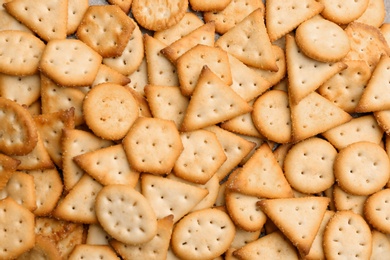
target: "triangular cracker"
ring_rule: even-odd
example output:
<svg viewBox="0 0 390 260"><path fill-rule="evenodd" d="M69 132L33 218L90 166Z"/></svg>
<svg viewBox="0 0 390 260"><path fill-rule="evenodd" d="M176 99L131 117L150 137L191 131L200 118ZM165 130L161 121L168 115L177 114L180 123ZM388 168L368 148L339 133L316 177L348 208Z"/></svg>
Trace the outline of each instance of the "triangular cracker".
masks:
<svg viewBox="0 0 390 260"><path fill-rule="evenodd" d="M308 57L299 49L293 36L289 34L290 35L286 35L286 56L288 76L289 82L288 89L290 97L290 102L297 103L310 93L314 91L322 85L326 81L334 75L347 67L347 65L342 62L330 63L326 63L315 60Z"/></svg>
<svg viewBox="0 0 390 260"><path fill-rule="evenodd" d="M134 188L138 181L139 173L133 170L127 160L125 152L122 145L119 144L108 147L103 148L82 154L75 156L73 159L77 164L80 167L87 173L103 185L116 184L121 184L128 185Z"/></svg>
<svg viewBox="0 0 390 260"><path fill-rule="evenodd" d="M389 82L390 74L390 58L386 55L382 55L380 60L374 70L370 79L367 84L357 105L355 111L360 113L365 112L369 112L386 110L390 110L390 80Z"/></svg>
<svg viewBox="0 0 390 260"><path fill-rule="evenodd" d="M292 126L293 141L296 142L307 138L326 131L332 128L347 122L352 119L352 116L340 108L335 105L330 101L320 95L316 92L312 92L297 104L290 103Z"/></svg>
<svg viewBox="0 0 390 260"><path fill-rule="evenodd" d="M155 212L158 219L161 219L171 214L174 216L173 221L176 222L186 214L194 207L208 194L207 190L199 187L186 184L185 183L149 174L142 174L141 179L142 193L150 203Z"/></svg>
<svg viewBox="0 0 390 260"><path fill-rule="evenodd" d="M7 11L9 13L40 36L43 40L48 41L54 39L65 39L67 35L68 0L37 0L33 1L25 0L15 0L4 3L4 7Z"/></svg>
<svg viewBox="0 0 390 260"><path fill-rule="evenodd" d="M303 253L308 253L314 240L321 223L329 202L329 198L323 197L305 197L301 198L296 198L274 199L262 200L258 202L258 205L292 243Z"/></svg>
<svg viewBox="0 0 390 260"><path fill-rule="evenodd" d="M165 55L172 63L175 63L178 58L187 51L193 47L199 44L210 46L214 46L215 30L215 22L209 22L197 28L193 31L179 39L173 43L161 50L161 53Z"/></svg>
<svg viewBox="0 0 390 260"><path fill-rule="evenodd" d="M250 158L243 166L241 171L236 175L229 188L238 192L249 195L265 198L285 198L293 196L292 190L284 175L282 170L271 150L272 149L265 143L260 146Z"/></svg>
<svg viewBox="0 0 390 260"><path fill-rule="evenodd" d="M184 131L190 131L213 125L232 118L236 117L236 116L250 112L252 108L237 94L206 66L202 70L187 109L181 128Z"/></svg>
<svg viewBox="0 0 390 260"><path fill-rule="evenodd" d="M90 224L97 223L97 219L95 213L95 199L97 195L103 186L98 182L88 175L84 174L82 178L80 179L63 199L59 201L59 203L52 213L57 218L78 223L83 223Z"/></svg>
<svg viewBox="0 0 390 260"><path fill-rule="evenodd" d="M301 23L320 13L324 8L323 4L317 1L313 0L290 0L281 2L277 0L268 0L265 7L266 22L267 29L271 42L275 41L293 30Z"/></svg>
<svg viewBox="0 0 390 260"><path fill-rule="evenodd" d="M97 84L106 83L108 82L122 85L126 85L130 83L130 79L116 70L115 69L103 64L101 64L98 71L94 81L92 84L92 87L96 86Z"/></svg>
<svg viewBox="0 0 390 260"><path fill-rule="evenodd" d="M272 51L272 46L265 27L263 13L261 9L256 9L244 19L224 34L216 41L215 45L220 47L246 64L250 66L257 67L266 70L277 71L278 69L275 57Z"/></svg>

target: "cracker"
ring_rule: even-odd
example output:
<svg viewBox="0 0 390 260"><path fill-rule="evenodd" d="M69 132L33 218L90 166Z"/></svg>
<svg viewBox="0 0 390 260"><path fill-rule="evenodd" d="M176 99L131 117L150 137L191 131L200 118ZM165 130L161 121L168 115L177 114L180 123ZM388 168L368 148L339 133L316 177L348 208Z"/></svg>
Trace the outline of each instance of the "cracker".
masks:
<svg viewBox="0 0 390 260"><path fill-rule="evenodd" d="M60 253L53 241L43 236L37 235L35 237L35 244L33 248L26 252L21 255L19 255L17 259L21 260L38 259L60 259L61 257Z"/></svg>
<svg viewBox="0 0 390 260"><path fill-rule="evenodd" d="M174 166L175 162L183 149L183 145L181 141L180 135L173 121L155 118L151 118L139 117L134 123L125 137L122 142L128 159L132 167L139 172L147 172L157 174L166 174L170 172Z"/></svg>
<svg viewBox="0 0 390 260"><path fill-rule="evenodd" d="M32 34L26 32L14 30L6 30L0 32L0 72L11 75L19 76L32 75L37 73L40 60L44 51L45 47L45 43Z"/></svg>
<svg viewBox="0 0 390 260"><path fill-rule="evenodd" d="M64 86L86 86L92 84L96 76L102 60L102 57L90 47L78 39L65 39L61 40L52 40L48 42L43 52L39 65L42 72L48 77L58 84Z"/></svg>
<svg viewBox="0 0 390 260"><path fill-rule="evenodd" d="M35 222L33 213L32 213L27 209L15 202L12 198L8 197L0 201L0 217L1 221L0 227L2 231L2 234L0 238L0 242L1 248L0 253L0 257L4 259L12 259L17 257L23 253L34 247L35 242L34 225Z"/></svg>
<svg viewBox="0 0 390 260"><path fill-rule="evenodd" d="M379 191L369 196L364 204L364 217L375 229L384 233L389 233L389 219L388 215L389 207L390 189L387 188Z"/></svg>
<svg viewBox="0 0 390 260"><path fill-rule="evenodd" d="M388 45L389 45L390 39L390 23L388 23L386 22L381 25L379 29L380 29L380 31L385 39Z"/></svg>
<svg viewBox="0 0 390 260"><path fill-rule="evenodd" d="M72 260L81 259L91 260L99 258L102 259L108 259L112 260L116 259L120 259L112 248L107 245L96 245L78 244L80 245L76 245L72 252L70 254L68 259Z"/></svg>
<svg viewBox="0 0 390 260"><path fill-rule="evenodd" d="M63 188L62 180L60 175L57 169L48 169L45 170L28 171L28 174L33 177L33 180L35 185L36 205L36 209L32 212L37 216L46 216L50 214L56 206L59 199L62 194Z"/></svg>
<svg viewBox="0 0 390 260"><path fill-rule="evenodd" d="M36 195L34 181L33 177L26 173L20 172L15 172L8 181L7 185L0 191L0 198L5 199L3 198L9 197L13 199L13 200L27 209L33 211L37 208L36 201Z"/></svg>
<svg viewBox="0 0 390 260"><path fill-rule="evenodd" d="M365 141L361 141L349 145L339 151L334 166L334 172L338 185L346 192L356 195L370 195L382 189L387 183L389 179L390 169L390 165L389 158L383 148L378 144Z"/></svg>
<svg viewBox="0 0 390 260"><path fill-rule="evenodd" d="M7 12L13 16L41 37L45 41L49 41L53 39L65 39L67 35L68 0L52 0L48 1L44 0L40 0L32 2L24 0L14 0L5 3L3 5Z"/></svg>
<svg viewBox="0 0 390 260"><path fill-rule="evenodd" d="M292 197L292 190L274 156L270 147L264 143L257 148L255 152L243 166L241 171L236 175L229 188L244 194L265 198L283 198Z"/></svg>
<svg viewBox="0 0 390 260"><path fill-rule="evenodd" d="M355 195L348 193L343 190L336 184L333 188L333 200L335 208L338 211L345 210L349 210L353 212L362 216L363 216L364 212L364 205L368 197L367 195Z"/></svg>
<svg viewBox="0 0 390 260"><path fill-rule="evenodd" d="M6 186L8 181L16 171L17 167L20 163L20 161L18 160L1 153L0 154L0 189L2 189Z"/></svg>
<svg viewBox="0 0 390 260"><path fill-rule="evenodd" d="M169 215L173 215L173 222L175 223L188 213L202 200L207 196L208 192L206 189L176 180L148 174L143 174L141 178L142 193L151 205L158 219L162 219Z"/></svg>
<svg viewBox="0 0 390 260"><path fill-rule="evenodd" d="M179 81L175 66L161 53L161 50L167 46L158 40L146 34L145 33L143 37L144 41L145 55L147 65L148 79L148 83L153 85L168 86L179 86Z"/></svg>
<svg viewBox="0 0 390 260"><path fill-rule="evenodd" d="M124 75L129 75L136 71L140 65L144 57L144 51L143 36L141 31L139 27L134 20L130 18L131 22L134 26L132 33L125 46L120 56L113 57L103 58L103 63L112 68L116 70Z"/></svg>
<svg viewBox="0 0 390 260"><path fill-rule="evenodd" d="M126 85L144 97L145 95L144 88L148 83L148 76L146 59L144 58L143 58L141 63L135 71L129 75L128 76L128 77L130 79L130 83Z"/></svg>
<svg viewBox="0 0 390 260"><path fill-rule="evenodd" d="M176 225L172 233L171 244L173 250L176 255L181 258L204 259L212 259L219 256L227 250L234 237L235 231L234 224L226 213L220 210L210 208L191 213L186 216L178 223Z"/></svg>
<svg viewBox="0 0 390 260"><path fill-rule="evenodd" d="M323 9L324 5L314 0L304 0L306 1L292 0L286 1L282 3L276 0L268 0L265 6L265 17L267 22L266 25L270 40L273 42L278 39L295 29L298 25L316 15L320 13Z"/></svg>
<svg viewBox="0 0 390 260"><path fill-rule="evenodd" d="M283 233L299 250L305 254L308 253L318 231L329 202L329 199L324 197L304 197L302 198L268 199L259 201L258 205L275 224ZM288 219L284 218L289 215Z"/></svg>
<svg viewBox="0 0 390 260"><path fill-rule="evenodd" d="M246 113L251 111L253 107L251 107L223 81L213 72L211 68L204 66L197 82L187 109L181 128L184 131L190 131L213 125Z"/></svg>
<svg viewBox="0 0 390 260"><path fill-rule="evenodd" d="M71 35L75 33L82 20L84 15L87 10L89 5L89 1L87 0L80 0L82 1L76 0L68 0L68 4L67 25L67 35Z"/></svg>
<svg viewBox="0 0 390 260"><path fill-rule="evenodd" d="M35 74L28 76L15 76L4 74L0 74L0 96L14 101L22 105L30 106L33 103L39 99L40 95L40 79L39 74Z"/></svg>
<svg viewBox="0 0 390 260"><path fill-rule="evenodd" d="M230 1L228 5L224 9L220 11L212 11L203 13L204 20L207 22L211 21L215 21L216 25L216 33L223 34L233 27L251 13L257 9L261 9L264 14L264 4L262 1L252 0L237 0L235 1Z"/></svg>
<svg viewBox="0 0 390 260"><path fill-rule="evenodd" d="M77 164L80 167L87 173L103 185L116 184L123 184L135 187L139 177L139 173L133 170L127 160L125 152L121 144L117 144L112 146L81 154L74 157L73 159Z"/></svg>
<svg viewBox="0 0 390 260"><path fill-rule="evenodd" d="M207 11L221 11L227 7L227 5L232 1L230 0L224 0L216 2L211 2L203 0L189 0L190 5L193 10L198 11L206 12Z"/></svg>
<svg viewBox="0 0 390 260"><path fill-rule="evenodd" d="M348 113L354 113L356 108L364 90L371 76L371 72L370 68L367 63L362 60L352 60L344 62L348 67L336 74L319 87L317 90L321 95L328 99Z"/></svg>
<svg viewBox="0 0 390 260"><path fill-rule="evenodd" d="M132 0L108 0L109 3L113 5L116 5L120 7L124 13L129 14L131 8Z"/></svg>
<svg viewBox="0 0 390 260"><path fill-rule="evenodd" d="M98 5L94 6L89 6L85 13L76 33L77 37L105 58L112 57L116 57L121 55L128 42L135 27L135 26L131 19L116 5Z"/></svg>
<svg viewBox="0 0 390 260"><path fill-rule="evenodd" d="M372 248L371 259L382 259L389 255L390 251L390 241L387 235L376 230L372 230Z"/></svg>
<svg viewBox="0 0 390 260"><path fill-rule="evenodd" d="M86 95L83 102L83 110L85 121L89 128L93 131L95 135L108 140L118 140L123 138L127 133L132 125L138 117L139 105L131 93L127 88L118 84L110 83L102 83L92 88Z"/></svg>
<svg viewBox="0 0 390 260"><path fill-rule="evenodd" d="M217 75L220 80L224 83L228 85L232 84L232 76L230 68L228 61L228 55L225 51L221 49L216 47L212 47L204 45L197 45L188 51L184 54L177 60L176 65L178 73L178 77L180 85L183 95L188 96L192 94L196 86L202 71L205 66L209 67L212 72Z"/></svg>
<svg viewBox="0 0 390 260"><path fill-rule="evenodd" d="M231 244L231 248L240 248L246 245L251 242L255 241L256 240L260 237L261 233L261 231L249 232L244 230L237 227L236 228L236 233L234 239Z"/></svg>
<svg viewBox="0 0 390 260"><path fill-rule="evenodd" d="M116 70L104 64L101 64L95 79L91 86L92 88L97 85L99 84L106 83L112 83L120 85L125 85L129 84L131 80L126 76L122 74Z"/></svg>
<svg viewBox="0 0 390 260"><path fill-rule="evenodd" d="M274 54L276 60L276 64L278 68L278 71L274 71L262 70L257 68L253 68L257 74L258 74L262 77L272 85L276 85L279 82L285 77L287 70L286 62L285 57L285 53L283 49L278 46L274 45L272 45L272 51Z"/></svg>
<svg viewBox="0 0 390 260"><path fill-rule="evenodd" d="M23 31L31 33L32 31L27 27L12 16L4 9L3 4L7 2L9 2L9 0L1 0L0 3L0 15L2 18L2 20L0 22L0 29L1 31L8 30L16 30Z"/></svg>
<svg viewBox="0 0 390 260"><path fill-rule="evenodd" d="M289 34L290 35L286 35L286 57L288 77L288 90L291 102L296 103L300 102L306 96L314 91L318 88L331 77L345 69L348 66L342 62L321 62L310 58L303 53L296 43L295 37ZM309 77L315 73L317 77Z"/></svg>
<svg viewBox="0 0 390 260"><path fill-rule="evenodd" d="M290 112L289 98L287 93L283 91L279 90L270 90L257 98L253 106L252 117L253 123L256 128L260 133L263 136L270 140L280 143L289 143L292 139L292 128Z"/></svg>
<svg viewBox="0 0 390 260"><path fill-rule="evenodd" d="M177 40L161 50L161 53L169 59L173 63L175 63L177 59L187 51L199 44L210 46L214 46L215 30L215 22L209 22L195 29L189 33Z"/></svg>
<svg viewBox="0 0 390 260"><path fill-rule="evenodd" d="M357 22L365 23L376 27L380 27L383 23L385 20L386 16L385 1L379 0L368 0L368 5L366 9L360 17L355 20Z"/></svg>
<svg viewBox="0 0 390 260"><path fill-rule="evenodd" d="M315 135L326 131L351 120L351 116L343 110L335 105L330 101L320 95L316 92L313 92L307 96L296 105L290 103L292 126L292 130L293 140L296 141L302 140Z"/></svg>
<svg viewBox="0 0 390 260"><path fill-rule="evenodd" d="M233 256L237 257L240 259L253 259L259 257L263 257L273 259L299 259L295 248L287 238L280 232L274 232L262 237L257 240L250 243L233 252Z"/></svg>
<svg viewBox="0 0 390 260"><path fill-rule="evenodd" d="M115 239L126 244L140 244L150 241L157 234L157 219L152 207L146 198L141 194L129 186L116 184L104 186L97 195L95 205L96 216L104 230Z"/></svg>
<svg viewBox="0 0 390 260"><path fill-rule="evenodd" d="M0 151L8 155L25 155L29 153L34 149L38 142L38 133L32 117L28 110L17 103L6 98L0 97L0 119L2 123L0 127L0 136L2 137L0 141Z"/></svg>
<svg viewBox="0 0 390 260"><path fill-rule="evenodd" d="M327 141L317 137L312 137L296 144L289 149L284 161L284 172L287 180L294 189L302 193L313 194L322 192L332 186L335 181L333 170L333 165L338 151Z"/></svg>
<svg viewBox="0 0 390 260"><path fill-rule="evenodd" d="M149 0L145 1L141 0L133 0L132 5L132 13L136 21L143 27L149 30L156 31L163 30L172 26L178 23L183 17L187 10L189 4L187 0L181 1L177 0L168 2L155 0Z"/></svg>
<svg viewBox="0 0 390 260"><path fill-rule="evenodd" d="M353 0L342 1L338 0L330 1L326 1L322 0L318 2L323 3L324 8L321 14L323 17L338 24L347 24L359 18L364 12L367 8L369 0L352 1Z"/></svg>
<svg viewBox="0 0 390 260"><path fill-rule="evenodd" d="M343 29L338 25L319 16L315 16L299 25L296 30L296 43L305 55L313 59L325 62L332 62L339 61L347 55L350 49L349 38Z"/></svg>
<svg viewBox="0 0 390 260"><path fill-rule="evenodd" d="M324 252L326 258L345 258L349 259L351 258L366 259L370 257L372 246L372 237L370 229L363 217L350 211L337 211L329 221L324 232L323 239ZM355 246L359 244L359 248Z"/></svg>
<svg viewBox="0 0 390 260"><path fill-rule="evenodd" d="M87 244L94 245L109 245L109 241L111 238L103 228L98 224L89 224L88 227L87 235L85 243Z"/></svg>
<svg viewBox="0 0 390 260"><path fill-rule="evenodd" d="M362 141L369 141L378 144L381 142L383 135L383 131L376 121L375 117L369 114L362 116L353 118L352 120L346 123L339 126L333 128L321 134L337 149L341 149L355 142Z"/></svg>
<svg viewBox="0 0 390 260"><path fill-rule="evenodd" d="M167 259L167 254L173 227L173 219L172 214L159 220L157 224L157 233L152 240L141 245L129 245L121 243L115 240L111 240L110 244L115 250L121 256L125 259Z"/></svg>
<svg viewBox="0 0 390 260"><path fill-rule="evenodd" d="M180 178L196 183L204 184L210 180L210 179L224 162L227 158L220 143L219 142L215 134L206 130L201 129L189 132L185 132L181 134L181 139L184 148L180 155L177 159L173 168L173 173Z"/></svg>
<svg viewBox="0 0 390 260"><path fill-rule="evenodd" d="M260 68L266 70L277 71L278 69L275 57L272 51L272 47L271 42L268 36L264 21L264 14L262 9L256 9L241 21L222 35L215 43L215 45L220 47L227 52L234 56L247 65Z"/></svg>
<svg viewBox="0 0 390 260"><path fill-rule="evenodd" d="M179 129L183 121L186 110L190 99L182 94L178 86L166 86L146 85L144 89L145 95L147 99L153 117L167 120L171 120L175 122L176 127Z"/></svg>

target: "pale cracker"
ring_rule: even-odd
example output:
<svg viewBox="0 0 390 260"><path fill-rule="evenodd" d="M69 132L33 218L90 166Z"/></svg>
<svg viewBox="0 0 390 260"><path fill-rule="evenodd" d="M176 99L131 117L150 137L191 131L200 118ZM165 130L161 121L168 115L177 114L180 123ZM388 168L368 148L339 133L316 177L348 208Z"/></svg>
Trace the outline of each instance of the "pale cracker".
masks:
<svg viewBox="0 0 390 260"><path fill-rule="evenodd" d="M370 258L370 259L374 260L378 260L382 259L386 257L390 254L390 240L387 234L382 233L376 230L372 230L372 252Z"/></svg>
<svg viewBox="0 0 390 260"><path fill-rule="evenodd" d="M97 85L103 83L113 83L121 85L126 85L130 83L130 78L122 74L115 69L104 64L101 64L98 71L94 81L91 86L92 88Z"/></svg>
<svg viewBox="0 0 390 260"><path fill-rule="evenodd" d="M386 18L386 16L385 1L381 0L369 0L367 8L361 16L354 21L364 23L377 27L379 27L382 25Z"/></svg>
<svg viewBox="0 0 390 260"><path fill-rule="evenodd" d="M389 46L390 40L390 23L386 22L384 23L379 27L381 28L379 28L387 43Z"/></svg>
<svg viewBox="0 0 390 260"><path fill-rule="evenodd" d="M353 195L344 191L336 184L333 188L333 200L336 211L349 210L353 212L362 216L363 216L364 212L364 205L368 197L367 195Z"/></svg>
<svg viewBox="0 0 390 260"><path fill-rule="evenodd" d="M119 260L120 259L115 252L110 246L106 245L96 245L78 244L80 245L76 245L72 252L70 254L68 260L86 259L84 260L102 259L115 260L115 259Z"/></svg>
<svg viewBox="0 0 390 260"><path fill-rule="evenodd" d="M39 99L40 95L40 79L39 74L35 74L28 76L14 76L1 73L0 76L0 96L14 101L22 105L30 106L33 103Z"/></svg>
<svg viewBox="0 0 390 260"><path fill-rule="evenodd" d="M284 161L287 154L289 150L294 144L292 143L286 143L288 144L284 144L278 145L274 148L273 153L278 163L282 168L283 170L284 165Z"/></svg>
<svg viewBox="0 0 390 260"><path fill-rule="evenodd" d="M272 85L276 85L279 82L285 77L287 70L285 55L285 53L283 49L278 46L274 45L272 47L272 51L274 54L276 60L277 68L278 66L278 71L273 71L263 70L256 68L251 67L255 70L256 74L257 73L266 80Z"/></svg>
<svg viewBox="0 0 390 260"><path fill-rule="evenodd" d="M115 239L127 244L140 244L150 241L157 234L157 219L152 207L146 198L141 194L129 186L116 184L103 187L96 197L95 208L97 219L106 232L112 236Z"/></svg>
<svg viewBox="0 0 390 260"><path fill-rule="evenodd" d="M324 8L321 14L323 17L338 24L347 24L352 22L359 18L364 12L367 8L369 0L362 0L358 1L350 0L345 1L335 0L330 1L320 0L319 2L323 4Z"/></svg>
<svg viewBox="0 0 390 260"><path fill-rule="evenodd" d="M138 93L143 96L145 96L144 88L148 83L147 63L145 58L143 58L141 63L135 71L129 75L128 76L129 80L130 78L130 83L126 85L128 86L128 87L133 89Z"/></svg>
<svg viewBox="0 0 390 260"><path fill-rule="evenodd" d="M103 228L98 224L92 224L88 225L87 235L85 243L87 244L96 245L108 245L111 238Z"/></svg>
<svg viewBox="0 0 390 260"><path fill-rule="evenodd" d="M11 15L4 9L3 4L10 1L11 0L1 0L0 3L0 15L2 18L2 20L0 22L0 31L7 30L16 30L23 31L31 33L32 31L22 23L20 22Z"/></svg>
<svg viewBox="0 0 390 260"><path fill-rule="evenodd" d="M375 229L387 234L390 233L389 222L390 219L388 215L389 208L390 190L388 187L375 193L368 197L364 205L364 216L368 223L372 225Z"/></svg>
<svg viewBox="0 0 390 260"><path fill-rule="evenodd" d="M236 233L234 239L231 244L231 247L236 248L240 248L246 245L251 242L255 241L255 240L259 239L259 238L261 234L261 230L250 232L244 230L237 227L236 228Z"/></svg>
<svg viewBox="0 0 390 260"><path fill-rule="evenodd" d="M87 10L89 5L89 1L87 0L68 0L68 5L67 26L67 35L71 35L75 33L82 20L84 15Z"/></svg>

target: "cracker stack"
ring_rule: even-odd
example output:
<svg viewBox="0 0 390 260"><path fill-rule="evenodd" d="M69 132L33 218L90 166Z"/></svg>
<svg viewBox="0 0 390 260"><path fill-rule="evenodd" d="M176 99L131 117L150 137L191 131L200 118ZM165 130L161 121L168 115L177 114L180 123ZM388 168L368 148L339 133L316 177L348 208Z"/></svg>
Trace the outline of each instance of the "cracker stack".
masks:
<svg viewBox="0 0 390 260"><path fill-rule="evenodd" d="M105 3L92 5L86 0L0 0L0 259L378 259L389 259L390 252L390 24L384 23L384 0L226 0L216 1L194 0L110 0Z"/></svg>

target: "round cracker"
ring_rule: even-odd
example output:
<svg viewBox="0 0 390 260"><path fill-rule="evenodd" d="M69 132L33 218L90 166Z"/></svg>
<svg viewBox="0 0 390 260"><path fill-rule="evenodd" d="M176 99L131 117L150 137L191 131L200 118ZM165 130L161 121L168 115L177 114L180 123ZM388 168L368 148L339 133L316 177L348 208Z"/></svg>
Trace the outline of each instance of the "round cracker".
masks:
<svg viewBox="0 0 390 260"><path fill-rule="evenodd" d="M365 11L368 5L369 0L320 0L319 2L323 4L324 8L321 14L323 17L338 24L347 24L355 20L361 16Z"/></svg>
<svg viewBox="0 0 390 260"><path fill-rule="evenodd" d="M364 205L364 215L368 222L376 229L384 233L390 233L390 189L388 188L377 192L369 197Z"/></svg>

